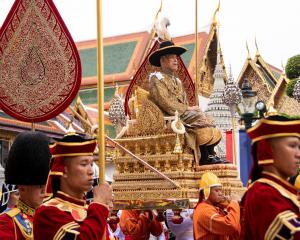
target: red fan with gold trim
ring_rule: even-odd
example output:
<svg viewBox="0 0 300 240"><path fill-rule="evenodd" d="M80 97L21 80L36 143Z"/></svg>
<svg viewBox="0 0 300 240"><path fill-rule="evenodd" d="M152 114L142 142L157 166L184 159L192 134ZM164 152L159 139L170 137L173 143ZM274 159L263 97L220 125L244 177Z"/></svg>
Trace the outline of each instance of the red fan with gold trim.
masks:
<svg viewBox="0 0 300 240"><path fill-rule="evenodd" d="M56 116L67 108L76 95L80 87L81 79L81 65L78 52L74 42L69 32L52 0L16 0L11 9L0 30L0 106L3 111L16 119L28 122L39 122L44 121Z"/></svg>

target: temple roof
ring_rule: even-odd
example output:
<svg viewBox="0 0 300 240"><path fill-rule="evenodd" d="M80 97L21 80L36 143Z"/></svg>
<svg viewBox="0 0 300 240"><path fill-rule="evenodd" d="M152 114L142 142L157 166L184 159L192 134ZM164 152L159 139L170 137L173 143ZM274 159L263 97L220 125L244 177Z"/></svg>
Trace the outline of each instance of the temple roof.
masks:
<svg viewBox="0 0 300 240"><path fill-rule="evenodd" d="M115 92L114 84L118 83L119 87L119 91L124 96L130 81L146 56L152 43L151 34L147 32L139 32L130 34L112 37L104 39L104 80L105 86L104 90L105 96L105 109L108 109L109 104L113 97ZM81 89L79 95L84 104L91 107L97 108L97 91L96 86L97 82L96 67L96 49L97 45L96 40L90 40L77 43L82 63L82 68L83 76ZM215 31L210 31L209 34L205 32L198 33L198 64L207 63L202 59L209 59L209 62L216 62L217 48L212 47L212 41L216 41ZM172 39L176 45L183 46L189 50L181 56L194 82L195 74L195 50L195 35L193 34L177 37ZM212 89L213 85L213 79L212 75L216 64L211 64L206 70L206 76L210 76L211 81L206 84L212 84L208 89Z"/></svg>
<svg viewBox="0 0 300 240"><path fill-rule="evenodd" d="M238 86L241 87L244 79L248 77L250 84L254 91L257 91L258 99L263 101L268 102L281 74L282 71L268 63L263 59L261 55L257 51L255 58L253 59L248 55L243 67L238 77L237 82Z"/></svg>
<svg viewBox="0 0 300 240"><path fill-rule="evenodd" d="M287 96L286 93L286 88L287 84L290 80L288 79L284 73L280 76L280 77L267 104L268 106L273 105L277 111L281 113L285 113L291 115L299 115L300 103L295 99Z"/></svg>
<svg viewBox="0 0 300 240"><path fill-rule="evenodd" d="M248 56L237 80L239 87L241 87L243 82L244 78L248 78L251 86L254 91L257 91L258 99L264 101L268 106L272 105L279 112L293 115L298 114L300 108L300 104L294 99L287 96L285 92L286 86L289 80L286 76L283 71L266 62L265 61L257 50L255 58L253 59L249 56Z"/></svg>
<svg viewBox="0 0 300 240"><path fill-rule="evenodd" d="M2 111L0 111L0 129L6 131L12 132L16 134L27 130L31 130L32 128L32 124L30 123L25 122L17 120L11 117ZM34 129L38 131L42 131L51 137L61 137L63 134L63 132L50 122L46 121L47 122L35 123L34 125Z"/></svg>
<svg viewBox="0 0 300 240"><path fill-rule="evenodd" d="M148 32L140 32L138 33L128 34L114 37L104 38L103 42L104 48L104 52L103 56L104 60L104 79L105 83L129 81L141 61L148 42L150 41L150 36ZM96 86L97 82L97 44L96 40L92 40L88 41L84 41L76 44L80 55L82 66L82 88Z"/></svg>
<svg viewBox="0 0 300 240"><path fill-rule="evenodd" d="M212 93L215 79L214 79L213 75L217 61L217 52L218 48L219 40L217 29L217 24L213 23L210 28L206 41L199 49L199 63L198 67L199 71L199 75L197 80L197 84L198 94L205 97L209 97ZM223 68L224 74L224 81L227 81L227 77L221 46L220 49L220 58L221 64Z"/></svg>
<svg viewBox="0 0 300 240"><path fill-rule="evenodd" d="M117 82L120 84L128 84L131 79L142 62L147 52L147 48L150 44L152 40L151 38L151 34L147 32L138 32L140 33L135 33L107 38L104 38L103 44L104 46L104 81L106 86L112 85L112 83ZM82 89L95 87L97 83L96 52L97 43L96 40L90 40L88 41L83 41L76 44L79 51L82 64ZM191 34L185 36L177 37L172 39L175 44L182 46L189 50L181 56L183 60L192 77L193 77L195 69L194 58L195 60L195 36ZM204 32L198 33L198 56L200 60L204 57L208 39L208 34Z"/></svg>

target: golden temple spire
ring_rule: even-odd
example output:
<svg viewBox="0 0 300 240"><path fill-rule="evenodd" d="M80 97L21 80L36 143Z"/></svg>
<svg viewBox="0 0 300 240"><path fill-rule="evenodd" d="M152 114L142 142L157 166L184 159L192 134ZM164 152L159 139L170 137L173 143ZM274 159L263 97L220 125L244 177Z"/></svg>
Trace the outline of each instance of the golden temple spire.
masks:
<svg viewBox="0 0 300 240"><path fill-rule="evenodd" d="M281 61L282 71L282 75L285 76L286 76L285 67L282 60Z"/></svg>
<svg viewBox="0 0 300 240"><path fill-rule="evenodd" d="M217 21L216 16L217 12L219 12L220 8L220 0L219 0L217 8L214 13L213 18L213 23L212 21L213 26L216 26L217 25Z"/></svg>
<svg viewBox="0 0 300 240"><path fill-rule="evenodd" d="M268 108L266 109L268 109L266 113L265 112L265 117L274 116L274 115L278 115L278 113L274 106L274 101L271 101L269 104Z"/></svg>
<svg viewBox="0 0 300 240"><path fill-rule="evenodd" d="M255 41L256 51L256 55L257 57L260 56L259 49L258 51L258 46L257 41L255 36Z"/></svg>
<svg viewBox="0 0 300 240"><path fill-rule="evenodd" d="M249 49L247 41L246 42L246 47L248 55L247 54L247 59L250 60L251 60L250 50Z"/></svg>

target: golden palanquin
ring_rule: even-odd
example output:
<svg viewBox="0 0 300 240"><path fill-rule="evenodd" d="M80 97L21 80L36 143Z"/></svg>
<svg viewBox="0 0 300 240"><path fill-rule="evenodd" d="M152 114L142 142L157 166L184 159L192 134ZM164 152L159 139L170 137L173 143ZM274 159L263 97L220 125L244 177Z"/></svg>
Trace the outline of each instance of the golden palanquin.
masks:
<svg viewBox="0 0 300 240"><path fill-rule="evenodd" d="M177 184L177 186L171 182L164 179L157 173L150 170L137 160L120 149L116 149L114 160L116 170L114 174L112 186L115 194L114 207L118 209L134 208L141 209L168 209L189 208L193 207L198 200L199 194L199 181L202 174L206 171L212 171L220 178L226 195L237 194L242 195L244 189L238 175L237 167L231 164L220 164L199 166L198 159L195 160L194 153L187 145L183 135L177 135L170 126L175 117L165 117L161 111L148 97L145 85L148 81L148 76L136 81L136 75L128 89L131 93L126 99L125 104L131 117L128 123L125 134L120 138L114 139L121 145L162 173ZM181 71L185 71L189 84L193 86L193 82L190 77L181 60ZM182 148L182 153L174 153L175 145ZM195 93L185 88L188 96ZM148 60L146 56L143 65ZM156 49L152 49L149 54Z"/></svg>

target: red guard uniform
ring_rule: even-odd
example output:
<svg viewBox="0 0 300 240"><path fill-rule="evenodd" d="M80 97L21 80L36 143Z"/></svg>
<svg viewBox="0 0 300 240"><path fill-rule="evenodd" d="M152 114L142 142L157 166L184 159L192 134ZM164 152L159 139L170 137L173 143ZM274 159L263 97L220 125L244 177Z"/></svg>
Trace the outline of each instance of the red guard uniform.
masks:
<svg viewBox="0 0 300 240"><path fill-rule="evenodd" d="M6 192L2 192L8 195L4 205L9 202L10 194L12 190L9 185L38 186L45 185L47 179L47 175L49 171L49 162L50 158L49 143L47 136L39 132L26 132L26 131L19 134L14 141L10 149L5 169ZM33 240L33 224L32 222L35 211L32 207L40 203L41 199L37 194L30 195L30 191L24 194L24 191L20 191L20 197L16 205L16 207L7 209L0 216L0 240ZM2 200L0 204L4 204ZM27 205L28 203L31 207Z"/></svg>
<svg viewBox="0 0 300 240"><path fill-rule="evenodd" d="M57 184L65 170L64 157L89 156L93 155L96 145L96 139L86 139L74 133L70 133L63 138L50 146L50 151L52 155L49 174L46 186L46 193L50 199L40 206L36 211L33 222L34 224L34 240L59 240L61 239L70 240L74 239L79 240L102 240L105 235L107 240L111 239L107 227L107 219L109 211L108 206L97 203L87 204L83 196L82 199L75 198L66 194L60 190L60 184Z"/></svg>
<svg viewBox="0 0 300 240"><path fill-rule="evenodd" d="M108 232L106 231L107 227L106 219L109 211L107 207L98 203L91 203L88 207L85 202L85 201L71 197L61 192L57 192L56 196L45 203L37 209L34 218L34 239L39 240L78 239L83 239L88 240L92 239L97 240L97 239L101 240L105 231L107 236L106 239L109 239Z"/></svg>
<svg viewBox="0 0 300 240"><path fill-rule="evenodd" d="M244 206L244 212L243 227L244 225L243 231L244 239L250 240L257 239L300 239L300 223L299 202L297 199L297 192L295 188L286 181L281 179L276 176L269 173L263 173L261 178L256 181L247 191Z"/></svg>
<svg viewBox="0 0 300 240"><path fill-rule="evenodd" d="M30 208L20 201L19 202L16 208L9 209L4 212L0 215L0 239L3 240L14 240L33 239L32 221L32 217L34 213L34 209Z"/></svg>
<svg viewBox="0 0 300 240"><path fill-rule="evenodd" d="M263 239L267 240L272 239L300 239L300 204L297 198L297 189L286 180L275 174L267 171L269 169L265 166L271 166L274 164L273 149L269 141L270 138L285 137L295 137L300 138L300 120L289 119L285 116L276 115L272 116L267 119L263 119L255 126L248 130L248 134L252 141L252 150L253 166L250 178L252 183L245 194L242 200L243 209L242 220L242 239L250 240L255 239Z"/></svg>
<svg viewBox="0 0 300 240"><path fill-rule="evenodd" d="M148 240L150 236L150 233L155 236L160 236L163 231L163 227L161 223L155 220L155 216L154 215L152 220L145 215L140 213L142 212L138 210L122 210L122 212L120 220L120 225L121 229L125 235L125 240Z"/></svg>

